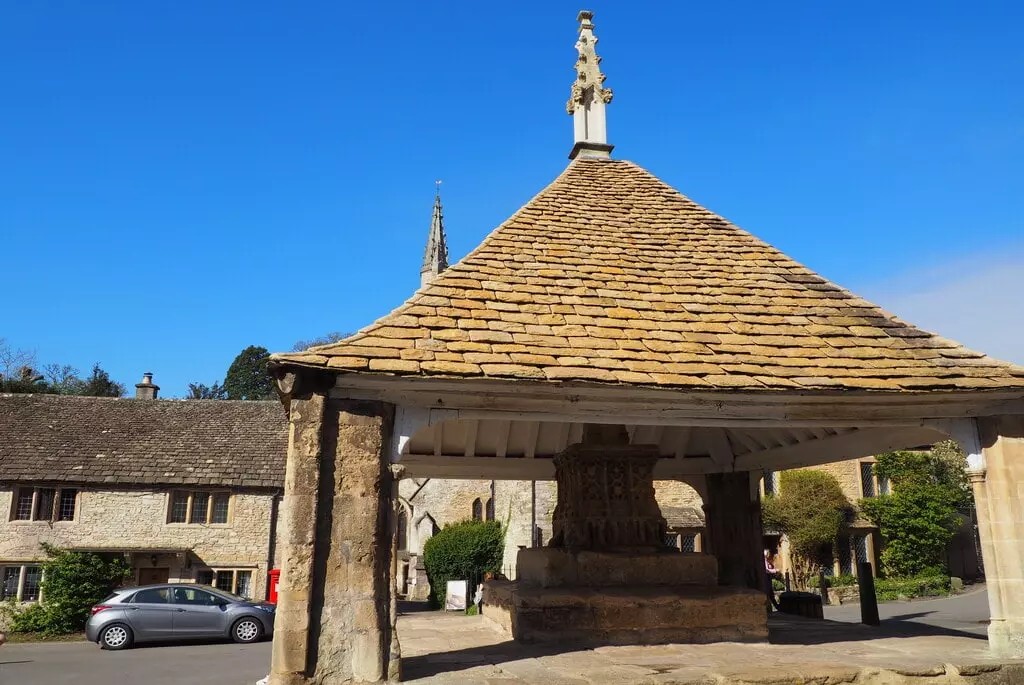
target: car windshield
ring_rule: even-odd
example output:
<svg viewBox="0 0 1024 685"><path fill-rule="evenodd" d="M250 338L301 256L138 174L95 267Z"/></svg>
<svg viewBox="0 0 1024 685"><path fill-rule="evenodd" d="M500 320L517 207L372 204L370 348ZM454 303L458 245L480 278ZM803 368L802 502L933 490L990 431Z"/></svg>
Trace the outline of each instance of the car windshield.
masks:
<svg viewBox="0 0 1024 685"><path fill-rule="evenodd" d="M198 585L203 589L217 596L219 596L234 602L249 602L250 600L226 591L207 585Z"/></svg>

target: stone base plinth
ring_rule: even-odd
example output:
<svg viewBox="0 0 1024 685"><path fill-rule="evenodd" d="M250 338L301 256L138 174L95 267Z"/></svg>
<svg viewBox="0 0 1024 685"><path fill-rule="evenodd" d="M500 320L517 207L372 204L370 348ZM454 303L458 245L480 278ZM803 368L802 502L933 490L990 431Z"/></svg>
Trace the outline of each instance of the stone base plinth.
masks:
<svg viewBox="0 0 1024 685"><path fill-rule="evenodd" d="M588 646L609 645L686 643L706 643L722 641L764 642L768 638L766 596L754 590L723 587L684 586L578 588L574 587L546 588L524 585L517 581L487 581L483 587L483 615L522 642L571 642Z"/></svg>
<svg viewBox="0 0 1024 685"><path fill-rule="evenodd" d="M990 621L987 631L988 635L989 647L992 653L1001 657L1024 658L1024 622L1001 620Z"/></svg>
<svg viewBox="0 0 1024 685"><path fill-rule="evenodd" d="M659 586L676 585L704 585L713 586L717 584L718 569L715 557L709 555L671 551L639 553L584 551L574 552L557 548L533 548L520 550L517 559L517 578L522 586L557 587Z"/></svg>

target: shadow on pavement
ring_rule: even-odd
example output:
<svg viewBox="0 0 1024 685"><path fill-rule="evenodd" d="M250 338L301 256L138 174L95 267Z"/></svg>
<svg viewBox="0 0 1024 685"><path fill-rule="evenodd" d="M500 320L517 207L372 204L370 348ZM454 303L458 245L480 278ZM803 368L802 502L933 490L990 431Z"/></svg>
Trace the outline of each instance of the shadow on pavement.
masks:
<svg viewBox="0 0 1024 685"><path fill-rule="evenodd" d="M902 620L888 619L879 627L786 615L773 614L769 620L769 645L821 645L832 643L865 641L883 638L906 638L936 636L950 636L986 640L983 635ZM402 658L403 679L409 680L456 672L484 664L498 664L574 652L584 652L589 648L562 641L556 644L530 645L507 640L499 643ZM736 645L737 650L742 650L742 645Z"/></svg>
<svg viewBox="0 0 1024 685"><path fill-rule="evenodd" d="M927 615L931 611L883 620L880 626L874 627L856 623L810 619L796 616L774 615L769 619L769 643L781 645L813 645L840 642L851 642L885 638L904 638L938 636L947 636L986 640L986 636L975 633L914 622L906 619Z"/></svg>

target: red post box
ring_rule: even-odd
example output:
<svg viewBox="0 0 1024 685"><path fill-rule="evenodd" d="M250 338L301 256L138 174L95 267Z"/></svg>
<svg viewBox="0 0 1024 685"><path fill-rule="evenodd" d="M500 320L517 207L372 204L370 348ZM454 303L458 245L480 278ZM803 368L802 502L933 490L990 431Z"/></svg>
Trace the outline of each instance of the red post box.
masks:
<svg viewBox="0 0 1024 685"><path fill-rule="evenodd" d="M269 578L269 596L268 601L271 603L276 604L278 599L278 585L281 573L280 569L273 569L268 572Z"/></svg>

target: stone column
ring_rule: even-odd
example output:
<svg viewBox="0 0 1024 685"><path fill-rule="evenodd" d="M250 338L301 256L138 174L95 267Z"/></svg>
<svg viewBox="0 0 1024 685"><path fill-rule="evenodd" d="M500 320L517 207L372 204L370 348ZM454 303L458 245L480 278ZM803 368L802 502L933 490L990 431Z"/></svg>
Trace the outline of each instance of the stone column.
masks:
<svg viewBox="0 0 1024 685"><path fill-rule="evenodd" d="M653 481L653 469L658 457L656 446L630 446L625 429L620 426L586 426L582 442L568 447L554 458L557 487L557 502L552 522L553 530L551 546L579 550L649 549L653 551L663 549L667 526L657 503Z"/></svg>
<svg viewBox="0 0 1024 685"><path fill-rule="evenodd" d="M704 507L706 522L706 551L717 558L719 567L719 584L749 588L765 591L766 576L765 572L759 491L756 480L752 480L749 472L714 473L706 476L706 497Z"/></svg>
<svg viewBox="0 0 1024 685"><path fill-rule="evenodd" d="M1024 657L1024 416L1005 416L978 419L978 430L985 466L984 473L977 470L971 474L975 497L990 606L990 621L988 631L990 648L1001 656Z"/></svg>
<svg viewBox="0 0 1024 685"><path fill-rule="evenodd" d="M391 560L394 525L392 513L392 476L388 467L394 406L378 402L328 399L320 393L290 400L290 436L283 511L282 571L271 668L271 685L309 685L313 683L379 683L395 672L397 645L393 645L392 596L394 591Z"/></svg>

